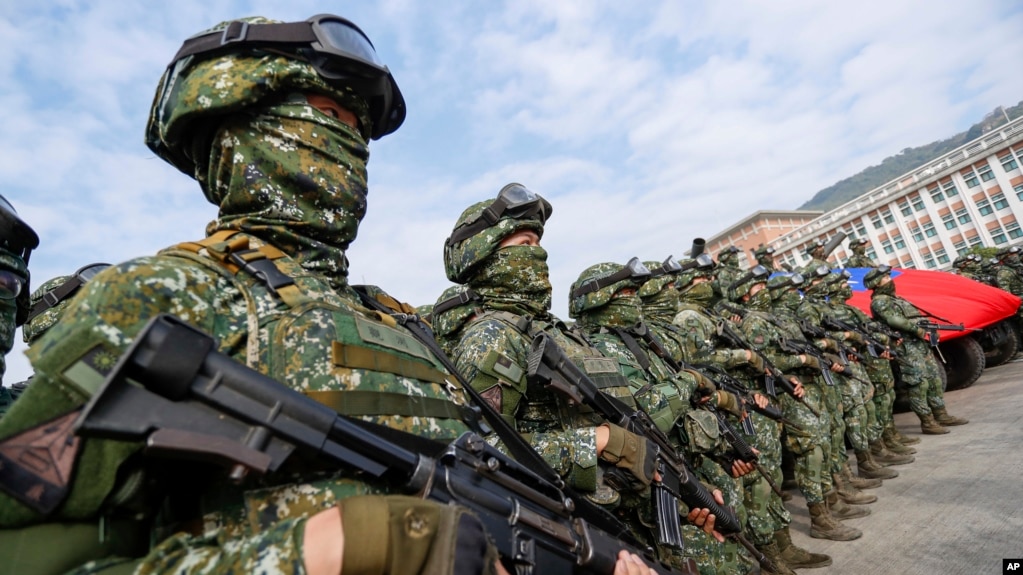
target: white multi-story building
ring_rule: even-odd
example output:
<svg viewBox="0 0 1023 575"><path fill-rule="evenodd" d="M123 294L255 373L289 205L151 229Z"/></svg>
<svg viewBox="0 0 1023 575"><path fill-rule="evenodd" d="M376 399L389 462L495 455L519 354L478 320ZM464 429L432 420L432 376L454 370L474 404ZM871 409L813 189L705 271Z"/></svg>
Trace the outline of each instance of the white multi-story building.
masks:
<svg viewBox="0 0 1023 575"><path fill-rule="evenodd" d="M866 238L871 242L866 253L877 262L905 268L947 269L955 257L975 246L1001 247L1023 238L1023 171L1023 118L1019 118L851 201L827 212L803 226L771 240L768 244L775 248L776 261L785 262L794 267L805 265L809 259L804 249L817 239L827 240L841 230L851 238ZM832 253L830 260L842 264L850 254L847 241Z"/></svg>

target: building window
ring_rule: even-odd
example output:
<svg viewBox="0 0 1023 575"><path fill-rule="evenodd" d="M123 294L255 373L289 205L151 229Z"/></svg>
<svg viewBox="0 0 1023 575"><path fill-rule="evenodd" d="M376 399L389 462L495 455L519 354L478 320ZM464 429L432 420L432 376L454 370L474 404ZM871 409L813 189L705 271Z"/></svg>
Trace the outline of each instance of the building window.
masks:
<svg viewBox="0 0 1023 575"><path fill-rule="evenodd" d="M1005 229L1009 237L1013 239L1017 239L1023 236L1023 230L1017 222L1013 221L1012 223L1006 224Z"/></svg>
<svg viewBox="0 0 1023 575"><path fill-rule="evenodd" d="M935 261L933 257L930 253L925 253L923 257L926 268L932 269L936 267Z"/></svg>
<svg viewBox="0 0 1023 575"><path fill-rule="evenodd" d="M912 257L908 257L904 259L902 263L902 267L908 269L915 269L915 264L912 259Z"/></svg>
<svg viewBox="0 0 1023 575"><path fill-rule="evenodd" d="M937 234L936 230L932 222L928 222L923 225L924 234L928 237L935 237Z"/></svg>
<svg viewBox="0 0 1023 575"><path fill-rule="evenodd" d="M999 158L999 162L1000 161L1004 170L1004 171L1008 172L1017 169L1018 165L1016 160L1011 153L1007 153L1003 157Z"/></svg>
<svg viewBox="0 0 1023 575"><path fill-rule="evenodd" d="M936 204L943 201L944 197L939 187L935 186L927 191L931 194L932 202Z"/></svg>
<svg viewBox="0 0 1023 575"><path fill-rule="evenodd" d="M971 171L963 175L966 185L971 188L979 185L979 181L975 173L971 169Z"/></svg>
<svg viewBox="0 0 1023 575"><path fill-rule="evenodd" d="M948 230L951 230L957 227L954 215L950 214L946 214L946 215L942 217L942 222L944 223L944 227Z"/></svg>
<svg viewBox="0 0 1023 575"><path fill-rule="evenodd" d="M992 240L995 245L1000 245L1006 243L1007 239L1005 234L1001 227L997 227L989 231L992 236Z"/></svg>
<svg viewBox="0 0 1023 575"><path fill-rule="evenodd" d="M917 194L912 197L911 200L913 207L916 211L925 211L925 206L921 197Z"/></svg>
<svg viewBox="0 0 1023 575"><path fill-rule="evenodd" d="M894 217L890 211L891 210L884 210L886 211L882 212L884 222L888 224L890 224L894 223Z"/></svg>
<svg viewBox="0 0 1023 575"><path fill-rule="evenodd" d="M868 248L865 252L865 254L868 258L872 260L876 260L877 256L877 255L873 248Z"/></svg>
<svg viewBox="0 0 1023 575"><path fill-rule="evenodd" d="M972 220L965 207L961 209L956 211L955 214L957 219L959 223L964 224L968 223Z"/></svg>
<svg viewBox="0 0 1023 575"><path fill-rule="evenodd" d="M871 222L874 228L878 229L882 228L882 224L879 216L875 215L871 217Z"/></svg>
<svg viewBox="0 0 1023 575"><path fill-rule="evenodd" d="M977 169L982 181L986 182L989 181L995 177L989 165L985 165Z"/></svg>
<svg viewBox="0 0 1023 575"><path fill-rule="evenodd" d="M1006 198L1003 193L999 192L992 196L991 199L996 210L1000 210L1004 209L1008 207L1008 203Z"/></svg>
<svg viewBox="0 0 1023 575"><path fill-rule="evenodd" d="M994 211L990 204L989 200L985 198L977 202L977 207L980 214L982 216L990 215Z"/></svg>
<svg viewBox="0 0 1023 575"><path fill-rule="evenodd" d="M1017 196L1017 198L1023 201L1023 184L1020 184L1016 186L1015 185L1014 190Z"/></svg>
<svg viewBox="0 0 1023 575"><path fill-rule="evenodd" d="M921 243L924 242L924 236L919 227L910 229L912 236L917 243Z"/></svg>
<svg viewBox="0 0 1023 575"><path fill-rule="evenodd" d="M947 264L950 260L944 248L939 248L935 253L937 260L941 264Z"/></svg>
<svg viewBox="0 0 1023 575"><path fill-rule="evenodd" d="M963 241L956 242L953 246L955 250L959 256L965 255L969 250L965 240Z"/></svg>
<svg viewBox="0 0 1023 575"><path fill-rule="evenodd" d="M898 203L898 207L903 215L908 217L912 215L912 209L907 201L903 200Z"/></svg>
<svg viewBox="0 0 1023 575"><path fill-rule="evenodd" d="M893 237L894 241L895 249L903 249L906 247L904 239L901 235L897 235Z"/></svg>
<svg viewBox="0 0 1023 575"><path fill-rule="evenodd" d="M881 242L883 249L886 254L891 254L894 252L894 248L893 248L891 243L889 240L885 240Z"/></svg>
<svg viewBox="0 0 1023 575"><path fill-rule="evenodd" d="M863 237L863 238L867 237L866 229L862 222L858 222L854 225L856 226L856 230L858 237ZM1019 193L1023 193L1023 185L1021 185L1021 192Z"/></svg>
<svg viewBox="0 0 1023 575"><path fill-rule="evenodd" d="M952 197L958 195L958 191L953 181L950 180L942 184L942 188L947 197Z"/></svg>

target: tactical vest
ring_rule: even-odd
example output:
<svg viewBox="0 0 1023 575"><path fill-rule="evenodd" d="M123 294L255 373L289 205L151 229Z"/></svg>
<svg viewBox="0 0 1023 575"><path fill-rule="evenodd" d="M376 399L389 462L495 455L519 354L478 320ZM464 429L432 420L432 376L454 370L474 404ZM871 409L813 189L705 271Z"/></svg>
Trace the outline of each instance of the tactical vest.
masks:
<svg viewBox="0 0 1023 575"><path fill-rule="evenodd" d="M278 381L304 393L341 413L427 438L449 441L469 429L465 423L468 407L457 382L425 345L400 328L390 316L364 307L353 289L341 293L331 288L324 277L309 272L285 254L242 233L220 232L201 241L181 244L164 251L159 255L185 259L230 280L244 298L246 325L225 326L225 332L212 335L245 344L244 363ZM285 471L244 493L241 509L233 499L237 490L229 487L207 498L206 506L215 509L236 508L240 515L220 518L231 533L255 532L282 518L314 513L340 498L360 493L394 490L386 485L368 485L361 478L339 476L336 470L322 470L297 462L289 471L300 474L302 485L296 485ZM378 290L370 290L381 301L394 301Z"/></svg>

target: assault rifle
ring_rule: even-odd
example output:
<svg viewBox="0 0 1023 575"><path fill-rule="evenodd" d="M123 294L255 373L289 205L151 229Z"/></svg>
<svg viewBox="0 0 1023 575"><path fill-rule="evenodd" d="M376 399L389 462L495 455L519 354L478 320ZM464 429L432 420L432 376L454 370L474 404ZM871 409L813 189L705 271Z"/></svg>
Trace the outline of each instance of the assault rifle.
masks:
<svg viewBox="0 0 1023 575"><path fill-rule="evenodd" d="M859 354L855 349L831 337L829 333L824 328L815 325L804 319L800 319L799 324L802 332L807 335L813 338L828 339L834 342L837 352L843 363L848 363L851 358L858 358Z"/></svg>
<svg viewBox="0 0 1023 575"><path fill-rule="evenodd" d="M748 388L739 380L729 374L718 366L706 364L697 364L690 367L705 374L718 388L729 392L737 396L750 409L775 421L800 429L796 423L785 418L783 412L778 408L770 404L762 408L757 405L753 396L753 391ZM704 372L710 372L714 376L709 376ZM752 432L747 434L752 435Z"/></svg>
<svg viewBox="0 0 1023 575"><path fill-rule="evenodd" d="M445 504L459 504L475 512L499 550L503 562L510 572L529 575L539 573L612 575L620 548L645 556L659 574L698 573L693 562L683 573L653 559L653 551L636 539L622 522L599 507L499 452L472 431L447 444L336 414L334 410L216 351L214 339L171 315L159 315L146 325L74 423L78 435L146 442L146 454L222 463L232 467L231 478L240 482L248 473L262 474L276 471L297 451L404 491Z"/></svg>
<svg viewBox="0 0 1023 575"><path fill-rule="evenodd" d="M658 537L663 541L673 536L678 527L679 514L676 500L683 502L691 509L707 508L716 516L715 526L720 533L739 542L752 554L765 569L774 570L771 561L754 547L741 533L742 527L734 511L718 504L708 490L697 480L688 463L676 450L667 437L642 409L631 409L615 398L603 393L584 371L572 362L549 335L542 333L534 337L528 359L527 375L530 384L543 385L567 396L571 401L591 407L606 420L648 439L657 449L657 470L661 478L652 484L652 504L658 524Z"/></svg>
<svg viewBox="0 0 1023 575"><path fill-rule="evenodd" d="M783 338L781 341L781 347L794 353L807 355L816 358L821 367L821 371L825 380L828 385L836 385L831 375L831 367L836 364L841 366L842 370L837 372L865 385L870 385L870 383L855 376L855 374L848 365L842 366L829 358L817 347L808 341Z"/></svg>
<svg viewBox="0 0 1023 575"><path fill-rule="evenodd" d="M886 351L890 354L892 359L896 358L895 352L887 345L881 342L875 338L866 330L849 322L835 318L831 316L825 316L823 319L824 323L833 329L852 332L859 334L863 338L869 354L874 358L879 358Z"/></svg>
<svg viewBox="0 0 1023 575"><path fill-rule="evenodd" d="M939 343L939 336L938 331L970 331L979 332L983 330L976 328L966 328L963 323L957 324L942 324L925 320L917 321L917 325L927 331L927 339L931 346L936 348Z"/></svg>
<svg viewBox="0 0 1023 575"><path fill-rule="evenodd" d="M722 318L717 323L717 334L735 347L745 349L758 356L770 373L765 375L765 388L769 394L776 397L775 386L779 387L797 401L802 404L813 413L815 417L820 417L819 413L802 398L795 395L795 386L788 380L783 372L774 365L764 353L756 348L743 336L734 330L727 320ZM722 305L723 309L745 317L746 310L726 303Z"/></svg>

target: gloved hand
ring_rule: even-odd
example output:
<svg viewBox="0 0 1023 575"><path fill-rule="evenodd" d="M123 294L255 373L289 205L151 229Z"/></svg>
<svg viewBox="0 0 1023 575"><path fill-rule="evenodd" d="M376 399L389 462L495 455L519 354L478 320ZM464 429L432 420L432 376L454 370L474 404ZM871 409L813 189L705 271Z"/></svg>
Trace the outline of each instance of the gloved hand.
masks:
<svg viewBox="0 0 1023 575"><path fill-rule="evenodd" d="M658 450L657 446L644 437L642 437L614 424L607 424L610 431L608 442L600 455L601 459L627 470L639 481L645 486L649 486L653 481Z"/></svg>
<svg viewBox="0 0 1023 575"><path fill-rule="evenodd" d="M385 496L373 495L351 497L341 500L338 506L341 510L345 541L343 558L342 575L361 575L375 573L390 573L412 575L419 573L438 573L452 575L483 573L493 573L498 552L488 538L479 519L463 507L438 503L409 496Z"/></svg>
<svg viewBox="0 0 1023 575"><path fill-rule="evenodd" d="M751 357L750 358L748 363L758 372L764 371L765 366L762 357L758 354L751 351L749 353Z"/></svg>
<svg viewBox="0 0 1023 575"><path fill-rule="evenodd" d="M846 331L847 336L845 340L854 342L858 344L865 344L865 340L863 336L859 333L854 331Z"/></svg>
<svg viewBox="0 0 1023 575"><path fill-rule="evenodd" d="M821 365L817 358L811 355L807 354L803 354L802 357L804 360L804 366L816 369L820 369Z"/></svg>

